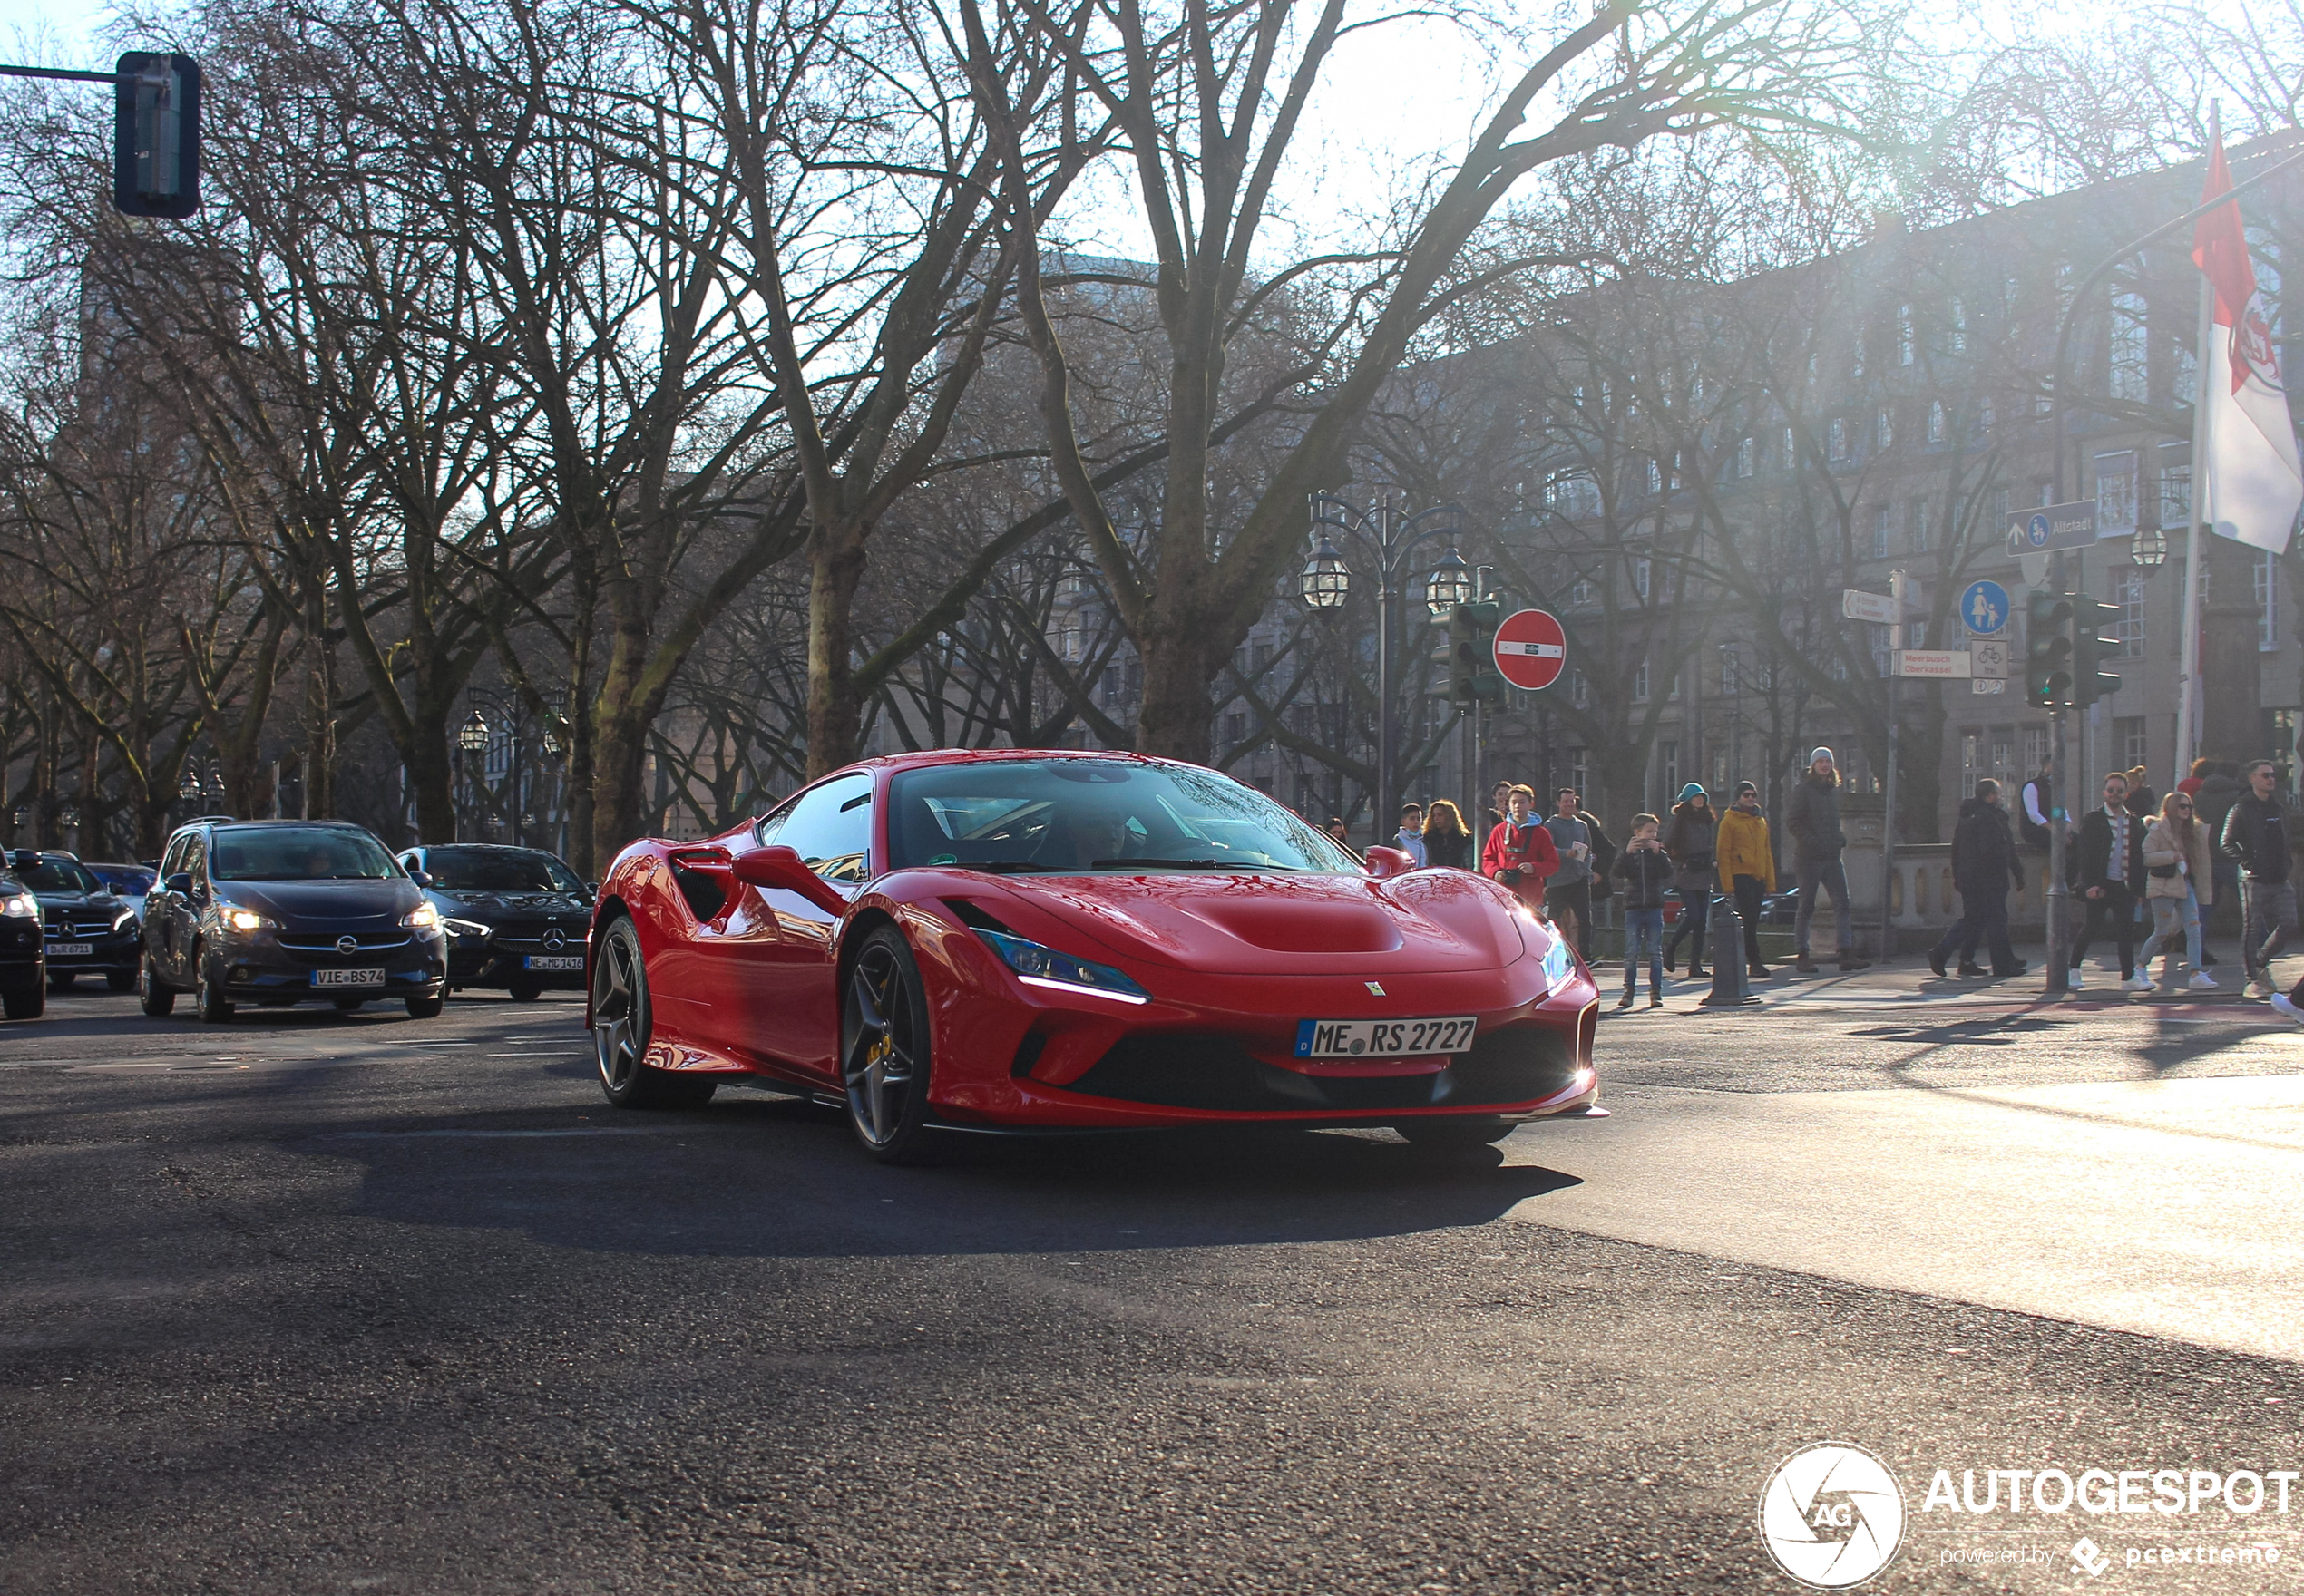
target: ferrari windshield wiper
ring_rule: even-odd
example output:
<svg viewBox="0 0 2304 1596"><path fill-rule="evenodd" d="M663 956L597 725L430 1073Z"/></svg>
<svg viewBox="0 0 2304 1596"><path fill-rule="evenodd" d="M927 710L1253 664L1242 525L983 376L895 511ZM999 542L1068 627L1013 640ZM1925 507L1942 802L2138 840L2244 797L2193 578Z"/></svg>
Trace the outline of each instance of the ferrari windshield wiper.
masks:
<svg viewBox="0 0 2304 1596"><path fill-rule="evenodd" d="M1213 859L1191 859L1147 857L1092 860L1089 868L1095 869L1144 867L1186 869L1211 869L1234 868L1227 863Z"/></svg>

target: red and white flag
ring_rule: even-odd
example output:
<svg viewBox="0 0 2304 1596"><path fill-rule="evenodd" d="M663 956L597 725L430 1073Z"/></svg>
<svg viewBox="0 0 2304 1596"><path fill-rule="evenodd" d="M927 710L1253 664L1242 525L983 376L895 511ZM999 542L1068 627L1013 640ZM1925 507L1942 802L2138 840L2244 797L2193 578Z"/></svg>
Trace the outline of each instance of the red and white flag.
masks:
<svg viewBox="0 0 2304 1596"><path fill-rule="evenodd" d="M2211 211L2196 223L2193 258L2214 288L2213 327L2201 358L2206 368L2206 404L2200 429L2205 453L2193 471L2196 501L2217 534L2279 553L2285 550L2304 492L2304 474L2266 307L2258 289L2237 200ZM2207 204L2232 187L2219 132L2211 128L2211 157L2201 202Z"/></svg>

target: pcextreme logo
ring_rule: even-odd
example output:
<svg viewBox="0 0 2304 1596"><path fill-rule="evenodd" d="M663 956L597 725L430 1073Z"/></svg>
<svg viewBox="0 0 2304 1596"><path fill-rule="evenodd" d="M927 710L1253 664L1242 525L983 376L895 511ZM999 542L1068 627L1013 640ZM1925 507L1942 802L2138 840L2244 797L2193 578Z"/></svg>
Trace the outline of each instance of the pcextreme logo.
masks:
<svg viewBox="0 0 2304 1596"><path fill-rule="evenodd" d="M1822 1442L1801 1448L1777 1465L1762 1494L1757 1519L1761 1540L1779 1567L1791 1577L1814 1589L1840 1590L1860 1585L1882 1572L1895 1557L1904 1533L1905 1510L1902 1490L1886 1466L1868 1450L1846 1443Z"/></svg>

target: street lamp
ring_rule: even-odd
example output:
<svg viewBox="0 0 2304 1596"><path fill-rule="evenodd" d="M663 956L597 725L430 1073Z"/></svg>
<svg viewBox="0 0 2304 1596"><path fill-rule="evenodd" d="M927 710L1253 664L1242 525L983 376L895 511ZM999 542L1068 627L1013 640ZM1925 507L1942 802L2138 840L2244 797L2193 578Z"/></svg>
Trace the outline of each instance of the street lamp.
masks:
<svg viewBox="0 0 2304 1596"><path fill-rule="evenodd" d="M1450 548L1426 579L1425 600L1429 611L1435 619L1445 619L1456 606L1469 601L1473 596L1474 588L1471 571L1454 546Z"/></svg>
<svg viewBox="0 0 2304 1596"><path fill-rule="evenodd" d="M2164 564L2168 552L2168 541L2164 530L2156 527L2139 528L2132 540L2132 563L2140 569L2154 569Z"/></svg>
<svg viewBox="0 0 2304 1596"><path fill-rule="evenodd" d="M1420 544L1444 532L1454 535L1463 512L1453 502L1438 505L1411 515L1384 499L1362 511L1333 495L1316 493L1307 496L1316 546L1300 578L1300 594L1310 609L1331 614L1343 607L1352 572L1333 540L1340 536L1370 558L1378 579L1377 770L1374 796L1376 834L1395 811L1394 770L1396 737L1392 677L1393 643L1404 574ZM1426 578L1426 602L1433 616L1446 613L1437 596L1441 590L1459 595L1450 605L1470 596L1469 575L1453 547Z"/></svg>
<svg viewBox="0 0 2304 1596"><path fill-rule="evenodd" d="M493 730L476 706L458 733L457 740L459 747L466 753L477 754L484 752L488 748Z"/></svg>

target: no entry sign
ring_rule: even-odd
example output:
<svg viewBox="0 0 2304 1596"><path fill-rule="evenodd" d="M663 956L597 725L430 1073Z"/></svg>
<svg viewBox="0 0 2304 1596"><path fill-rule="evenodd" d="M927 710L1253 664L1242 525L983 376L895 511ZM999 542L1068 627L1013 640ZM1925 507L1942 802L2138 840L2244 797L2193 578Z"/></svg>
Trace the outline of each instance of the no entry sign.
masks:
<svg viewBox="0 0 2304 1596"><path fill-rule="evenodd" d="M1494 637L1493 655L1499 673L1514 686L1531 691L1549 686L1560 675L1565 664L1565 632L1559 621L1552 614L1539 608L1526 608L1510 615L1500 623Z"/></svg>

